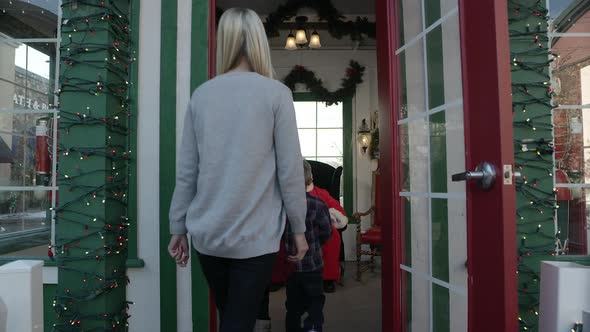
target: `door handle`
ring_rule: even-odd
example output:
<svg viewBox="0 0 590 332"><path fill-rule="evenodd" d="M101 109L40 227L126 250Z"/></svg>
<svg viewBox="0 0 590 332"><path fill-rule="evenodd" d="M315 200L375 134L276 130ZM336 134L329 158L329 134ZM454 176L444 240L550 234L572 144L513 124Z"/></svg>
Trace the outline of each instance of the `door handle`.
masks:
<svg viewBox="0 0 590 332"><path fill-rule="evenodd" d="M496 169L494 165L488 162L483 162L476 166L475 171L468 171L452 175L452 182L472 180L477 180L478 186L484 190L488 190L492 188L495 182L497 175Z"/></svg>

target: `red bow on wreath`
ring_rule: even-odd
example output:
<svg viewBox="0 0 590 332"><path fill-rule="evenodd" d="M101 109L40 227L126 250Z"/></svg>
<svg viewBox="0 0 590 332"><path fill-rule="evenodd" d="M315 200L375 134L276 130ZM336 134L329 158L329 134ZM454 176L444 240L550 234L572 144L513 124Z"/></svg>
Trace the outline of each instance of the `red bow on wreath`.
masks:
<svg viewBox="0 0 590 332"><path fill-rule="evenodd" d="M305 67L300 65L295 65L297 66L294 66L293 70L297 72L302 72L306 70Z"/></svg>
<svg viewBox="0 0 590 332"><path fill-rule="evenodd" d="M347 68L346 72L346 76L350 78L350 77L357 76L359 74L358 70L348 67L350 68Z"/></svg>

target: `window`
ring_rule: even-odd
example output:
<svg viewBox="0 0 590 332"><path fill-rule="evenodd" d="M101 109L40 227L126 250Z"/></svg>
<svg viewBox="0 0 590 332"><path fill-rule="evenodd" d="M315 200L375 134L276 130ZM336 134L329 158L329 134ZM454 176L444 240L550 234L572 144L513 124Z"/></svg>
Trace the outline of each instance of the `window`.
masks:
<svg viewBox="0 0 590 332"><path fill-rule="evenodd" d="M557 230L562 254L579 255L588 255L590 251L590 95L590 51L588 40L590 36L590 11L585 1L573 0L549 0L550 28L550 39L552 51L559 56L551 63L551 82L554 95L553 102L557 107L553 112L555 163L555 186L557 190Z"/></svg>
<svg viewBox="0 0 590 332"><path fill-rule="evenodd" d="M54 91L59 71L58 44L59 0L36 0L24 1L15 0L11 1L0 1L0 254L43 256L47 254L47 245L52 242L52 216L49 208L55 206L57 198L56 169L56 160L52 157L56 155L57 148L55 127L58 111L54 106L57 101Z"/></svg>
<svg viewBox="0 0 590 332"><path fill-rule="evenodd" d="M298 130L303 158L311 160L315 160L329 164L334 167L343 166L343 111L342 102L336 105L326 106L324 102L306 101L295 101L295 107Z"/></svg>

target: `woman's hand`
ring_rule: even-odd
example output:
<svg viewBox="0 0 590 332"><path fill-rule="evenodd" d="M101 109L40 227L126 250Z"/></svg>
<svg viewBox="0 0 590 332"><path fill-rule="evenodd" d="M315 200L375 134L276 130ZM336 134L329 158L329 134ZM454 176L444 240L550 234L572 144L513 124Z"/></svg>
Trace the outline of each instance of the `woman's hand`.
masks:
<svg viewBox="0 0 590 332"><path fill-rule="evenodd" d="M305 235L304 233L296 233L292 236L294 236L294 241L297 251L296 255L292 255L288 256L288 260L294 262L301 261L305 255L309 248L308 244L306 240Z"/></svg>
<svg viewBox="0 0 590 332"><path fill-rule="evenodd" d="M172 235L171 239L168 246L168 251L171 257L175 259L176 262L179 266L184 267L187 265L189 257L189 252L188 239L186 234L179 234L177 235Z"/></svg>

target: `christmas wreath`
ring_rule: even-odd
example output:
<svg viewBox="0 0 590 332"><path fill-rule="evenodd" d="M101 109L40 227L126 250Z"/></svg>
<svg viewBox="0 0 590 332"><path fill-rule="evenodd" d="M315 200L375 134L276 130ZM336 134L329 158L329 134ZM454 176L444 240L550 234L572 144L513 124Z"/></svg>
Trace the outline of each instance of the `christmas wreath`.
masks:
<svg viewBox="0 0 590 332"><path fill-rule="evenodd" d="M284 84L293 91L295 90L295 85L299 83L304 84L309 91L320 101L324 102L328 105L336 104L348 97L352 97L355 93L358 84L362 83L365 67L360 65L358 62L351 60L349 66L346 70L346 75L342 80L341 87L337 90L333 92L328 91L323 85L322 80L316 77L315 73L300 65L294 66L290 73L283 80Z"/></svg>

